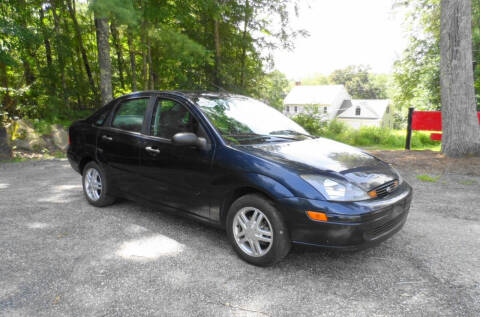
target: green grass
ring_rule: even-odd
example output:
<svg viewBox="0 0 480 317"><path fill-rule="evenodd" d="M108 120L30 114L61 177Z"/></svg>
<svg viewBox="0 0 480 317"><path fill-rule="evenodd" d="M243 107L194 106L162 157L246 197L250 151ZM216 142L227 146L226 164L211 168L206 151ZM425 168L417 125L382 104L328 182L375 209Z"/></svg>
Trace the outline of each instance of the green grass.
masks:
<svg viewBox="0 0 480 317"><path fill-rule="evenodd" d="M1 159L0 164L9 163L16 163L30 161L40 160L59 159L66 158L66 153L59 151L55 151L57 152L47 153L43 153L41 157L32 157L32 158L16 156L8 160L2 160Z"/></svg>
<svg viewBox="0 0 480 317"><path fill-rule="evenodd" d="M436 183L440 177L441 176L432 176L425 174L421 174L423 175L417 175L416 178L421 181L425 182L429 182Z"/></svg>
<svg viewBox="0 0 480 317"><path fill-rule="evenodd" d="M23 162L31 160L32 159L20 157L15 157L13 158L12 158L8 160L1 160L0 163L14 163Z"/></svg>
<svg viewBox="0 0 480 317"><path fill-rule="evenodd" d="M463 180L459 181L460 184L465 185L474 185L479 183L475 180L471 180L467 179L465 180Z"/></svg>
<svg viewBox="0 0 480 317"><path fill-rule="evenodd" d="M377 127L362 127L359 129L352 129L340 121L320 122L311 116L299 115L293 119L305 128L312 135L325 137L331 139L354 146L372 150L405 150L406 130L394 130ZM441 142L431 140L429 133L418 131L414 131L412 135L411 146L411 150L424 150L441 151Z"/></svg>

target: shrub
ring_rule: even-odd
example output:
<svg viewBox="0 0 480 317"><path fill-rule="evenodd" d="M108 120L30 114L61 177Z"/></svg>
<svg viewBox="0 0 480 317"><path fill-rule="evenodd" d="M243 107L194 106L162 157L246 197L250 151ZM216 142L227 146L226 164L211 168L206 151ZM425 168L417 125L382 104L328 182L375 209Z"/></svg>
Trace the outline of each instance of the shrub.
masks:
<svg viewBox="0 0 480 317"><path fill-rule="evenodd" d="M367 126L356 129L351 128L342 122L334 120L329 122L321 122L313 116L301 114L292 119L304 127L310 134L327 138L355 146L362 146L366 147L370 146L393 149L404 149L406 138L406 131L402 130L393 130L379 127ZM429 133L414 131L412 137L412 148L417 148L434 147L440 145L440 142L431 140Z"/></svg>

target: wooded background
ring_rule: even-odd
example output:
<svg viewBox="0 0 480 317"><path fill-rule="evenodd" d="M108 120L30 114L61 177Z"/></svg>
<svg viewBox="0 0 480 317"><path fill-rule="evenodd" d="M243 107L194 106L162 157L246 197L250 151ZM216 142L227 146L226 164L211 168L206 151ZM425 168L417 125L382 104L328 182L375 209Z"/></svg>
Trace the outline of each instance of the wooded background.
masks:
<svg viewBox="0 0 480 317"><path fill-rule="evenodd" d="M278 48L290 48L293 39L303 32L289 28L289 10L295 6L295 1L285 0L232 0L97 0L93 1L71 0L5 0L0 3L0 84L1 91L0 103L9 116L20 115L24 117L48 119L77 116L79 111L96 108L111 98L131 91L159 89L164 90L225 90L254 96L266 100L274 106L280 106L283 97L275 92L283 92L288 83L285 78L276 71L268 74L264 71L272 62L271 52Z"/></svg>

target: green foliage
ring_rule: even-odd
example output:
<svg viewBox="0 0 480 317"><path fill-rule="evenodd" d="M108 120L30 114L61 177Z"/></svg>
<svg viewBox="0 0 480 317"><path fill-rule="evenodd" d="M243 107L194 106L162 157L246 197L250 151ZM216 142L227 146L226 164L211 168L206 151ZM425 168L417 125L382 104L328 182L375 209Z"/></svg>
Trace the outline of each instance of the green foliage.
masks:
<svg viewBox="0 0 480 317"><path fill-rule="evenodd" d="M97 47L94 17L108 19L110 26L110 48L112 60L112 82L114 97L136 90L227 90L260 98L279 108L288 84L279 72L265 73L265 69L272 69L272 57L270 52L278 48L290 48L294 37L304 35L304 31L294 30L289 26L289 12L286 8L299 0L259 0L237 1L202 0L167 1L149 0L136 1L128 0L41 0L27 1L5 0L0 2L0 112L8 112L9 117L18 116L32 120L37 119L51 123L67 123L101 106L99 92L100 71L97 56ZM43 130L42 123L38 123L38 129Z"/></svg>
<svg viewBox="0 0 480 317"><path fill-rule="evenodd" d="M440 176L432 176L425 174L421 174L423 175L417 175L416 178L421 181L424 182L430 182L435 183L439 180Z"/></svg>
<svg viewBox="0 0 480 317"><path fill-rule="evenodd" d="M261 83L260 89L253 95L262 100L267 104L279 110L283 110L283 101L286 95L289 88L289 82L284 74L278 71L274 71L265 75Z"/></svg>
<svg viewBox="0 0 480 317"><path fill-rule="evenodd" d="M391 76L386 74L372 74L369 66L359 65L352 65L342 69L335 70L328 76L321 74L314 74L301 79L301 85L344 85L351 97L355 99L384 99L388 98L392 92L391 85Z"/></svg>
<svg viewBox="0 0 480 317"><path fill-rule="evenodd" d="M342 122L335 120L327 122L316 119L314 115L309 115L301 114L294 117L295 121L306 129L310 134L331 139L354 146L379 148L384 149L402 149L405 147L406 135L406 130L394 130L377 127L362 127L359 129L353 129ZM440 142L431 140L429 134L424 132L414 131L412 138L412 149L434 149L439 148Z"/></svg>
<svg viewBox="0 0 480 317"><path fill-rule="evenodd" d="M353 99L387 99L386 88L386 83L379 80L374 80L374 79L370 72L370 67L361 65L355 66L351 65L344 69L336 70L329 76L329 81L333 84L343 84Z"/></svg>
<svg viewBox="0 0 480 317"><path fill-rule="evenodd" d="M327 85L331 84L328 77L322 74L317 73L303 78L302 79L301 81L302 85Z"/></svg>
<svg viewBox="0 0 480 317"><path fill-rule="evenodd" d="M440 51L439 47L440 37L440 0L413 0L407 2L409 13L405 24L409 35L409 43L400 60L395 63L394 70L394 77L396 89L393 100L397 108L414 106L418 110L439 110L441 106L440 83ZM473 7L473 24L472 28L473 44L473 58L475 62L475 84L478 106L480 111L480 94L480 1L472 1Z"/></svg>

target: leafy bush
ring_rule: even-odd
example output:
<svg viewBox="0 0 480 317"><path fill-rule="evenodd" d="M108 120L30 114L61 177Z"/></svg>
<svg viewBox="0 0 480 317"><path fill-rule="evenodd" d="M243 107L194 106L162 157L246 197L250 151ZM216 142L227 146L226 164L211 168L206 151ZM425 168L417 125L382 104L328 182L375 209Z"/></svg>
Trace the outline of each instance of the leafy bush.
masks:
<svg viewBox="0 0 480 317"><path fill-rule="evenodd" d="M394 130L378 127L362 127L359 129L354 129L348 126L344 122L334 120L329 122L323 121L319 121L315 116L300 114L292 119L305 128L310 134L327 138L355 146L370 147L375 147L391 149L404 149L406 138L406 130ZM441 142L431 140L429 133L413 131L411 147L416 149L431 148L438 147Z"/></svg>

